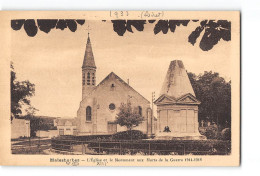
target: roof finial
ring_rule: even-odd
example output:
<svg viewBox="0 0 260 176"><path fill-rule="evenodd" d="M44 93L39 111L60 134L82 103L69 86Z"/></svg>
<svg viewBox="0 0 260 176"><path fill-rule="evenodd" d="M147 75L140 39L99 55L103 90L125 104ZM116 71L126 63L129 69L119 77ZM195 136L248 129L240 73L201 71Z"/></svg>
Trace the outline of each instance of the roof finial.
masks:
<svg viewBox="0 0 260 176"><path fill-rule="evenodd" d="M91 44L89 36L89 31L91 30L88 24L88 27L84 30L88 30L88 37L86 45L85 54L83 62L82 68L87 67L89 67L96 68L95 64L94 57L92 50Z"/></svg>
<svg viewBox="0 0 260 176"><path fill-rule="evenodd" d="M88 38L90 33L89 32L91 29L89 26L89 24L87 30L88 30Z"/></svg>

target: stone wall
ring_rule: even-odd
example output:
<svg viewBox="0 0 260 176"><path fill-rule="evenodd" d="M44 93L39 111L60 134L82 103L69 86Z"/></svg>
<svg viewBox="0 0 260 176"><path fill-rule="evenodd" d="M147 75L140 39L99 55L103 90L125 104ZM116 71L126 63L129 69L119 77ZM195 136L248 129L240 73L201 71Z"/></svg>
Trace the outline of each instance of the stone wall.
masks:
<svg viewBox="0 0 260 176"><path fill-rule="evenodd" d="M11 138L13 139L21 137L30 137L30 122L29 120L21 119L13 119L11 123Z"/></svg>
<svg viewBox="0 0 260 176"><path fill-rule="evenodd" d="M40 130L36 132L36 136L39 137L43 137L50 138L58 136L58 130L48 130L46 131Z"/></svg>

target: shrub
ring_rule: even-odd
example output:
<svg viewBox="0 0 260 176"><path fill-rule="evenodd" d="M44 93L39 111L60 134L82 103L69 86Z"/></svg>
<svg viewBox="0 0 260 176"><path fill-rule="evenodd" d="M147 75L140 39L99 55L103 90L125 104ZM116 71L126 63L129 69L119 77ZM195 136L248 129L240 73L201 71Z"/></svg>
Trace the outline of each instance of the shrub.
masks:
<svg viewBox="0 0 260 176"><path fill-rule="evenodd" d="M199 127L199 132L201 135L205 135L207 127Z"/></svg>
<svg viewBox="0 0 260 176"><path fill-rule="evenodd" d="M231 129L230 128L226 128L222 130L221 135L222 139L225 140L231 140Z"/></svg>
<svg viewBox="0 0 260 176"><path fill-rule="evenodd" d="M132 138L133 140L146 139L148 138L147 135L142 132L138 130L133 130L131 131L130 130L126 131L118 132L113 135L112 134L112 139L119 140L130 140L131 138L131 134L132 136Z"/></svg>
<svg viewBox="0 0 260 176"><path fill-rule="evenodd" d="M207 127L204 135L208 138L206 139L217 139L218 137L218 132L217 127L213 126L208 126L210 127Z"/></svg>
<svg viewBox="0 0 260 176"><path fill-rule="evenodd" d="M119 155L117 154L126 155L185 155L226 155L230 154L231 149L230 145L231 145L230 141L217 140L195 141L187 141L171 140L167 141L159 140L139 140L135 141L131 141L113 142L110 141L98 143L98 142L94 143L90 143L87 145L88 149L92 150L97 153L100 153L110 155Z"/></svg>

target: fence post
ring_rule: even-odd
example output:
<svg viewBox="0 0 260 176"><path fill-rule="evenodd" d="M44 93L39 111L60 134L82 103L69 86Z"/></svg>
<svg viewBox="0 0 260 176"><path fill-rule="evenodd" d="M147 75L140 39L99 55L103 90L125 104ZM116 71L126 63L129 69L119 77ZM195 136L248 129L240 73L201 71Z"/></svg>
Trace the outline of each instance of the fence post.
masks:
<svg viewBox="0 0 260 176"><path fill-rule="evenodd" d="M84 146L82 141L82 154L84 154Z"/></svg>
<svg viewBox="0 0 260 176"><path fill-rule="evenodd" d="M151 154L150 147L150 142L149 145L149 150L148 154L150 155Z"/></svg>
<svg viewBox="0 0 260 176"><path fill-rule="evenodd" d="M99 143L99 152L98 152L100 155L100 140Z"/></svg>
<svg viewBox="0 0 260 176"><path fill-rule="evenodd" d="M120 143L120 153L118 154L122 155L121 141Z"/></svg>
<svg viewBox="0 0 260 176"><path fill-rule="evenodd" d="M69 143L69 150L70 154L72 154L72 150L71 141Z"/></svg>
<svg viewBox="0 0 260 176"><path fill-rule="evenodd" d="M73 152L73 141L70 141L70 151L71 153L70 154L74 153Z"/></svg>

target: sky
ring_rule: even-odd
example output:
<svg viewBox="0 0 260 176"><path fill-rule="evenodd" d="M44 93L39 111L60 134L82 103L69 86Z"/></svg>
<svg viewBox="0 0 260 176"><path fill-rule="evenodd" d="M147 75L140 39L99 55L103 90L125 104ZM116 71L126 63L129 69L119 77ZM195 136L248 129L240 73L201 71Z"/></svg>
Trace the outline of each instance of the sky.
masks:
<svg viewBox="0 0 260 176"><path fill-rule="evenodd" d="M82 84L81 75L81 67L83 62L88 33L87 28L89 24L90 28L90 37L96 65L97 67L96 74L97 84L105 78L110 72L114 72L121 78L127 82L128 78L132 87L150 101L154 91L157 99L169 65L172 60L182 60L187 71L199 74L208 71L219 72L222 77L229 81L231 79L230 58L231 42L227 42L222 40L209 51L202 51L199 47L199 41L193 46L188 41L189 34L197 27L199 23L190 22L187 27L177 27L174 33L169 32L166 34L159 33L154 35L153 30L154 24L145 24L144 32L140 32L133 28L133 33L127 32L123 36L119 36L113 30L113 24L109 21L103 22L99 20L94 21L86 21L84 25L78 25L76 32L72 32L68 29L62 30L52 30L47 34L39 30L35 37L28 37L24 29L16 31L12 30L11 35L11 57L17 77L18 81L28 80L35 85L35 95L31 99L31 104L38 109L37 115L60 117L76 117L81 99ZM197 40L200 41L201 35Z"/></svg>

